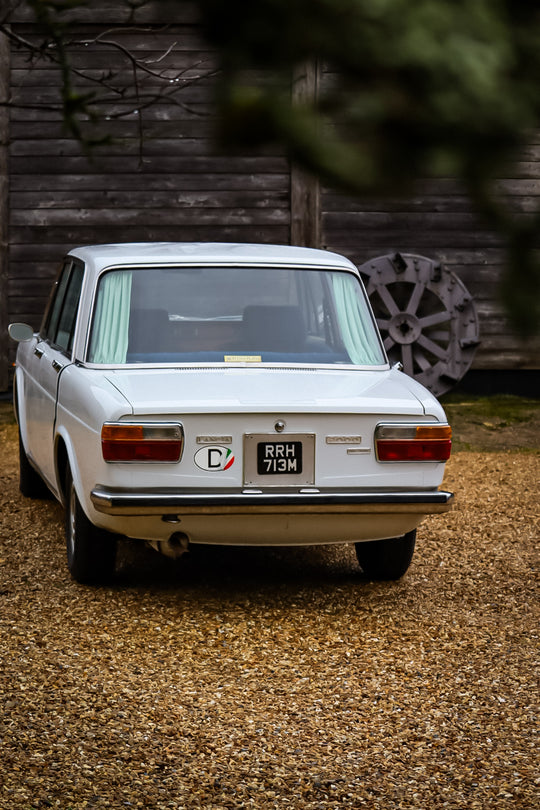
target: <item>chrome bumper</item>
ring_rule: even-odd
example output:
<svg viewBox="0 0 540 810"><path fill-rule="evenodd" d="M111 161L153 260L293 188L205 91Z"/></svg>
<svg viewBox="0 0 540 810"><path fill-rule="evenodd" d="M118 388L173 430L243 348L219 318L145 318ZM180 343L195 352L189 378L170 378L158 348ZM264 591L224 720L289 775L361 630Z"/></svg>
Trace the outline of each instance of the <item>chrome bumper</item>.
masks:
<svg viewBox="0 0 540 810"><path fill-rule="evenodd" d="M331 514L347 514L413 513L425 515L444 512L451 509L454 497L452 493L444 491L376 492L299 492L291 493L277 492L273 493L247 492L223 493L199 493L179 492L173 489L143 490L107 489L98 485L91 491L91 498L94 508L99 512L110 515L136 516L163 515L174 513L185 515L254 514L286 514L290 513Z"/></svg>

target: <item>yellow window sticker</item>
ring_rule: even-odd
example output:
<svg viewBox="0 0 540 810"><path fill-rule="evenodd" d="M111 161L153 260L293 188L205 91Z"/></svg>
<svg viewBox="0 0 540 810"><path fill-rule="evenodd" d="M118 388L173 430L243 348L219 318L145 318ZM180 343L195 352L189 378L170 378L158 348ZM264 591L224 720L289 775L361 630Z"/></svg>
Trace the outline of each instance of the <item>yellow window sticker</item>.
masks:
<svg viewBox="0 0 540 810"><path fill-rule="evenodd" d="M263 360L260 355L256 356L254 355L224 355L224 362L248 362L259 363Z"/></svg>

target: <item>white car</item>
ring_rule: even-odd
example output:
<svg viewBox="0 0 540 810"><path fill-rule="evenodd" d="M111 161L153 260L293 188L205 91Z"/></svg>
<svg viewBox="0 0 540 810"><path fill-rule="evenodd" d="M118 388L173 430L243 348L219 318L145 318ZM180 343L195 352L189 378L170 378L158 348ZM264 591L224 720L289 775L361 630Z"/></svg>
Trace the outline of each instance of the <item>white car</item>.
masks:
<svg viewBox="0 0 540 810"><path fill-rule="evenodd" d="M67 254L39 332L24 324L11 324L10 334L18 343L13 399L20 433L20 489L26 496L41 496L45 485L66 507L67 560L72 576L80 582L99 582L113 574L118 536L143 539L165 554L179 556L193 544L280 545L354 543L360 567L370 579L397 579L408 569L415 546L416 528L425 515L449 510L453 494L439 490L451 445L451 431L439 402L423 387L396 368L390 367L357 269L348 259L329 252L295 247L239 244L141 243L79 247Z"/></svg>

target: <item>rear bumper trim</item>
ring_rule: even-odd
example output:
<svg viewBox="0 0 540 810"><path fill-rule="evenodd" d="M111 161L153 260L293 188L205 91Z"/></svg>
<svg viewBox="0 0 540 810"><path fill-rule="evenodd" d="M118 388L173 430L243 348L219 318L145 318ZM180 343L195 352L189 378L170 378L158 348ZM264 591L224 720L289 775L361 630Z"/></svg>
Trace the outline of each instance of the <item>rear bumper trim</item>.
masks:
<svg viewBox="0 0 540 810"><path fill-rule="evenodd" d="M232 493L191 493L172 489L138 490L110 489L97 485L90 494L94 508L99 512L111 515L161 515L174 512L181 514L254 514L297 513L407 513L428 514L445 512L451 509L454 497L452 493L444 491L377 492L255 493L238 492Z"/></svg>

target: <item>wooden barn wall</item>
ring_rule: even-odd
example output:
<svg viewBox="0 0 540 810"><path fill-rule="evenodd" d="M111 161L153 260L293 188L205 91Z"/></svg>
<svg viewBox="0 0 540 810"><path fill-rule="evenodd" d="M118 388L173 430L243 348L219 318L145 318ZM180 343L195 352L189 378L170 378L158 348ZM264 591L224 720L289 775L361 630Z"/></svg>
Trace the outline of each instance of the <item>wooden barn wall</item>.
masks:
<svg viewBox="0 0 540 810"><path fill-rule="evenodd" d="M514 369L539 368L539 341L522 344L508 327L497 289L505 258L499 238L475 218L464 194L453 180L425 183L400 200L355 200L328 189L319 190L317 184L292 168L284 155L270 149L261 153L225 155L215 146L215 56L204 48L193 7L187 2L173 2L175 25L164 27L163 4L147 3L137 10L135 22L119 16L118 2L102 0L74 12L78 16L74 36L91 40L102 30L95 22L115 27L114 38L127 48L143 49L146 58L161 59L160 67L186 68L185 78L201 77L182 88L177 105L157 105L140 113L113 118L125 109L120 101L113 103L108 127L113 143L97 148L90 159L77 141L66 136L60 113L50 107L58 103L60 74L52 65L30 66L24 53L14 48L0 62L9 73L13 106L0 123L10 142L1 161L5 175L9 161L9 222L6 213L7 183L2 183L4 206L0 198L0 223L9 242L9 261L0 262L0 322L22 320L37 326L62 254L73 245L117 241L168 240L211 240L314 244L348 255L357 265L383 254L398 251L426 255L455 271L474 297L480 316L481 342L473 369ZM517 209L526 212L540 204L540 135L501 182ZM104 45L72 48L74 64L96 74L121 66L121 54ZM34 33L30 16L21 6L12 28L24 37ZM315 90L318 79L309 73L296 77L293 85L298 95ZM0 337L0 364L8 352L5 331ZM6 389L6 368L0 368L0 390ZM145 26L144 34L134 29L133 22ZM147 78L143 89L152 89L152 78ZM9 345L9 362L14 358L14 345ZM131 73L126 69L124 82L131 82ZM93 134L104 134L98 125Z"/></svg>
<svg viewBox="0 0 540 810"><path fill-rule="evenodd" d="M145 59L160 59L160 68L185 69L184 79L199 77L183 86L176 105L158 104L141 113L114 118L124 108L120 102L111 105L107 129L114 141L98 148L88 157L78 141L65 135L60 113L50 108L58 103L59 71L52 65L29 66L25 53L11 49L11 87L13 104L10 111L9 258L8 290L9 318L38 326L52 281L65 251L78 244L155 240L290 243L290 173L288 159L273 150L255 154L224 155L215 144L215 67L213 55L205 50L196 25L190 19L183 24L136 32L131 25L116 27L113 38L126 48L144 52ZM123 55L104 44L71 48L72 63L96 74L122 66ZM72 32L76 39L93 39L101 30L92 24L81 23ZM35 33L31 25L23 22L12 27L25 38ZM141 91L153 90L152 77L144 78ZM100 136L102 127L86 125L85 131ZM123 79L129 84L132 75L126 68ZM161 58L174 46L169 57Z"/></svg>
<svg viewBox="0 0 540 810"><path fill-rule="evenodd" d="M327 189L323 191L321 199L323 244L327 248L345 254L358 265L382 255L398 252L422 255L441 263L456 274L474 298L478 315L481 340L471 369L495 370L538 369L540 365L540 341L536 339L525 342L517 337L508 323L498 287L506 258L500 238L486 227L472 211L467 196L455 181L449 179L420 183L412 195L397 199L353 199ZM540 207L540 132L538 139L532 143L500 183L515 210L524 213Z"/></svg>
<svg viewBox="0 0 540 810"><path fill-rule="evenodd" d="M0 391L5 391L9 384L9 352L7 330L9 319L9 312L7 291L9 272L9 202L8 185L9 173L8 164L9 112L7 106L0 106ZM6 102L9 98L9 80L10 50L9 43L6 38L0 35L0 102Z"/></svg>

